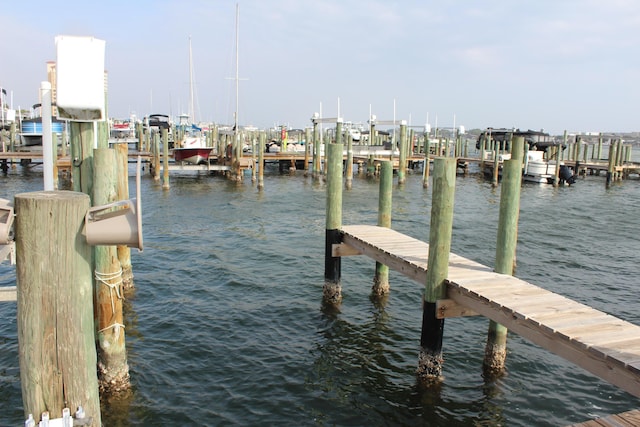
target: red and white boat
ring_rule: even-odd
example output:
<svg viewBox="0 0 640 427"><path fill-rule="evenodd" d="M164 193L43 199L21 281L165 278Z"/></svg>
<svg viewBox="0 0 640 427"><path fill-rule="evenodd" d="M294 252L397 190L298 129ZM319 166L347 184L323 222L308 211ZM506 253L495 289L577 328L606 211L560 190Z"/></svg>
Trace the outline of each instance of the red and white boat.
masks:
<svg viewBox="0 0 640 427"><path fill-rule="evenodd" d="M206 147L204 144L204 138L197 136L187 136L183 141L178 144L181 146L173 148L173 156L175 161L179 162L195 164L205 164L207 163L213 147Z"/></svg>

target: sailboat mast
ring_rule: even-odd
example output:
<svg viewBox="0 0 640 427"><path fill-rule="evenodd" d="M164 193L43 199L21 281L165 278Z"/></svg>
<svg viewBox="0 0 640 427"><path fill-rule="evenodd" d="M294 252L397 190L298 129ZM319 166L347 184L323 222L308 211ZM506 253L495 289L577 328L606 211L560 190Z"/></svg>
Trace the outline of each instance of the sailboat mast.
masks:
<svg viewBox="0 0 640 427"><path fill-rule="evenodd" d="M189 119L191 123L195 123L194 95L193 82L193 74L192 53L191 40L191 36L189 36L189 80L190 96L189 115Z"/></svg>
<svg viewBox="0 0 640 427"><path fill-rule="evenodd" d="M238 133L238 115L239 107L238 109L239 93L239 5L237 2L236 7L236 43L235 48L236 52L236 74L235 79L236 101L236 109L234 117L234 128Z"/></svg>

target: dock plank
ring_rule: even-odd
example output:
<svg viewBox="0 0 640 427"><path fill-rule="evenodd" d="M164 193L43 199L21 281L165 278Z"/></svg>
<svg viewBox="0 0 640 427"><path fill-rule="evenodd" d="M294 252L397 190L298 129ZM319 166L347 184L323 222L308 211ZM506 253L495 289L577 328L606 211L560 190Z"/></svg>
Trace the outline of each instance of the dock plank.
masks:
<svg viewBox="0 0 640 427"><path fill-rule="evenodd" d="M640 425L640 410L634 410L626 412L620 414L610 415L581 423L573 424L567 427L632 427Z"/></svg>
<svg viewBox="0 0 640 427"><path fill-rule="evenodd" d="M477 313L497 322L534 343L562 357L635 396L640 398L640 327L611 315L600 311L512 276L496 273L491 268L454 254L450 254L447 284L447 298L466 309L456 308L452 311L465 314ZM426 283L426 271L428 264L428 244L388 228L366 225L349 225L341 227L343 243L387 266L406 275L422 284Z"/></svg>

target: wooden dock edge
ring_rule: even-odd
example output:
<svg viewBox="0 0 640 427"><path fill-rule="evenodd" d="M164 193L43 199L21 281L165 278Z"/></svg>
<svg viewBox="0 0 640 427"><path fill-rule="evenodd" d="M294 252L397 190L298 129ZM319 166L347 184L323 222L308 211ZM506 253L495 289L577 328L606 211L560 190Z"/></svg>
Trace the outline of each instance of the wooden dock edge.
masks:
<svg viewBox="0 0 640 427"><path fill-rule="evenodd" d="M603 352L593 347L585 349L581 342L571 339L562 339L551 331L534 327L524 319L515 316L506 308L498 309L486 300L481 300L464 289L449 281L447 296L457 303L474 311L503 325L508 329L537 345L548 350L629 393L640 398L640 383L637 375L630 372L630 366L625 366L621 360L614 358L602 356Z"/></svg>
<svg viewBox="0 0 640 427"><path fill-rule="evenodd" d="M566 427L621 427L640 426L640 410L632 410L623 413L605 416L584 422L570 425Z"/></svg>

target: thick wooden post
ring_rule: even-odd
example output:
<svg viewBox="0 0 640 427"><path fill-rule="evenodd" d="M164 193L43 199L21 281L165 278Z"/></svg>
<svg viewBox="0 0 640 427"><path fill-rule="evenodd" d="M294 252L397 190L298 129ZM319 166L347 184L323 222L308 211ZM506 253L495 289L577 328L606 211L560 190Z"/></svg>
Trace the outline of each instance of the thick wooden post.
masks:
<svg viewBox="0 0 640 427"><path fill-rule="evenodd" d="M448 273L448 264L451 245L456 169L456 159L451 157L445 158L440 157L434 160L432 205L429 242L428 265L423 304L423 318L417 374L419 383L426 386L440 382L443 361L442 352L442 343L444 320L436 318L436 301L446 297L446 287L445 283Z"/></svg>
<svg viewBox="0 0 640 427"><path fill-rule="evenodd" d="M342 187L343 145L340 143L331 143L326 145L327 149L327 190L325 252L325 279L323 289L323 298L326 303L337 304L342 300L341 289L341 257L332 257L332 245L341 242L340 231L342 224ZM341 135L338 131L336 135Z"/></svg>
<svg viewBox="0 0 640 427"><path fill-rule="evenodd" d="M391 228L392 199L393 173L393 165L391 161L381 161L381 167L379 193L378 216L377 226ZM373 283L372 292L374 296L388 295L390 289L389 280L389 267L379 262L376 262L376 269Z"/></svg>
<svg viewBox="0 0 640 427"><path fill-rule="evenodd" d="M122 269L118 258L117 247L112 245L100 245L95 247L95 268L96 324L97 331L99 384L101 392L114 392L130 388L125 343L125 334L123 320L123 290ZM94 202L96 206L105 205L116 201L117 166L115 150L106 148L94 150L95 173L94 184Z"/></svg>
<svg viewBox="0 0 640 427"><path fill-rule="evenodd" d="M503 162L503 174L501 188L499 219L496 249L496 257L495 272L512 275L515 267L521 184L522 180L521 163L519 159L514 159ZM507 327L490 320L483 364L483 371L485 378L495 378L503 373L506 356Z"/></svg>
<svg viewBox="0 0 640 427"><path fill-rule="evenodd" d="M119 143L114 145L116 151L117 165L117 200L126 200L130 198L128 180L128 147L127 143ZM129 289L133 288L133 275L131 261L131 249L126 245L118 245L117 250L118 256L122 270L122 279L124 288Z"/></svg>
<svg viewBox="0 0 640 427"><path fill-rule="evenodd" d="M16 239L17 322L22 394L25 418L32 413L36 421L44 411L60 415L66 406L74 412L81 405L92 420L91 426L101 426L94 333L92 270L92 250L82 233L85 215L90 205L89 196L77 191L23 193L15 196L17 218L15 223Z"/></svg>
<svg viewBox="0 0 640 427"><path fill-rule="evenodd" d="M408 145L407 142L407 126L406 121L403 120L400 125L400 133L399 154L398 177L398 184L404 184L406 181L406 174L407 152Z"/></svg>

